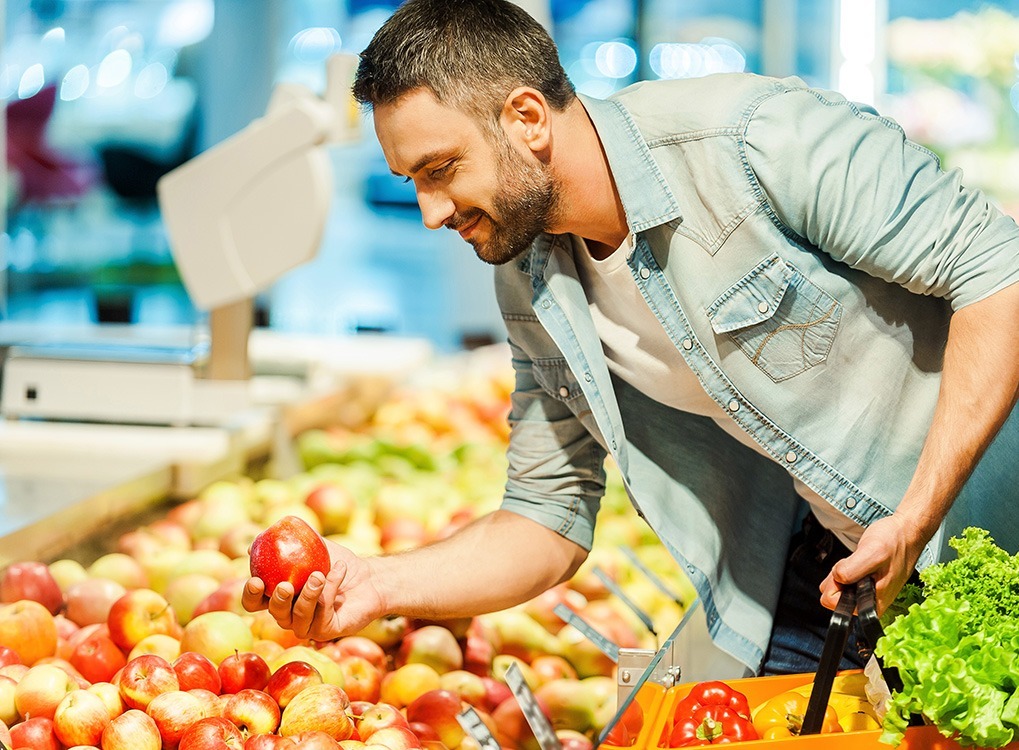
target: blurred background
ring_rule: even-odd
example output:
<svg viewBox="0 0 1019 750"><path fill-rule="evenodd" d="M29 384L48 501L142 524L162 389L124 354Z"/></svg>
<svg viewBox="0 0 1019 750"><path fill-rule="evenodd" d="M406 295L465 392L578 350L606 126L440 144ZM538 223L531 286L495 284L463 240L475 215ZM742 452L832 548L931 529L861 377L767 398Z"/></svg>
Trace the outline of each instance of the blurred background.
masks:
<svg viewBox="0 0 1019 750"><path fill-rule="evenodd" d="M0 323L72 329L107 324L202 327L206 316L192 306L174 267L156 203L155 186L158 177L262 115L275 84L293 81L321 91L327 57L338 51L358 52L399 3L385 0L5 0L1 19L0 96L5 106L6 163L0 184ZM566 68L579 91L601 98L640 79L691 77L726 71L799 76L812 85L837 90L898 120L911 137L938 152L946 166L962 168L967 184L983 188L1013 216L1019 216L1019 0L968 2L935 0L520 0L552 30ZM357 142L331 147L336 185L331 214L317 260L291 272L256 300L256 323L281 332L307 334L381 333L424 338L444 352L504 338L491 287L491 272L454 233L424 229L411 187L388 173L367 117Z"/></svg>

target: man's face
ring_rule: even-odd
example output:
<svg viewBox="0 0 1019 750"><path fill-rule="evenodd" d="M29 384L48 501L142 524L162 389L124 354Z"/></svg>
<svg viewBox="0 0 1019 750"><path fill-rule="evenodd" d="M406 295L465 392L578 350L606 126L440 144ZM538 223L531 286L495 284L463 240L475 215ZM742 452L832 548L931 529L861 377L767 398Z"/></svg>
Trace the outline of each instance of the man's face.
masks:
<svg viewBox="0 0 1019 750"><path fill-rule="evenodd" d="M546 167L531 155L517 150L498 125L493 132L485 131L471 115L440 103L428 89L419 89L374 110L375 129L392 172L413 179L425 226L434 229L444 226L457 231L473 246L479 258L491 264L505 264L525 251L538 234L546 230L554 217L557 199L556 184Z"/></svg>

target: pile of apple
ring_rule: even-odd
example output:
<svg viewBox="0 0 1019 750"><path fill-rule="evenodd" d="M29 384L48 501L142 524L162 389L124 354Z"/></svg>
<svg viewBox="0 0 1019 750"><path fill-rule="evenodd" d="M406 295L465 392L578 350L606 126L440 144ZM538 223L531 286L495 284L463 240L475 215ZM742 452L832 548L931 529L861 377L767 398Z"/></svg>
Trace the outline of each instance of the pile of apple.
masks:
<svg viewBox="0 0 1019 750"><path fill-rule="evenodd" d="M504 419L508 389L502 376L465 394L432 387L401 392L360 429L317 431L299 440L308 470L286 480L242 478L213 485L158 520L120 536L114 551L87 563L70 559L16 563L0 575L0 634L0 741L8 749L100 748L110 750L245 748L473 750L477 745L455 719L465 705L473 705L504 748L530 750L538 747L503 679L509 665L516 662L569 750L585 750L615 711L614 665L572 626L564 626L551 610L562 601L619 646L653 645L638 621L591 571L598 564L655 620L659 632L669 632L682 615L678 605L635 571L617 547L627 545L678 592L688 597L693 590L630 506L617 476L611 473L592 556L573 579L512 610L457 621L425 623L398 616L377 620L360 633L328 643L305 642L279 627L267 612L247 613L240 605L241 588L250 573L248 551L257 534L286 516L299 517L319 533L366 555L395 552L443 537L499 503L505 475L505 429L490 427Z"/></svg>

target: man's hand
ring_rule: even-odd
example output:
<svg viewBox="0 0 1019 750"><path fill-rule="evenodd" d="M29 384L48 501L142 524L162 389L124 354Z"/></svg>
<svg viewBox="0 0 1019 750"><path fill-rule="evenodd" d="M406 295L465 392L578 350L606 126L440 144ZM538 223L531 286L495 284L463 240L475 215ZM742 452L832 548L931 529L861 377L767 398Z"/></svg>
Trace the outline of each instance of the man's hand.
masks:
<svg viewBox="0 0 1019 750"><path fill-rule="evenodd" d="M281 627L291 630L300 638L325 641L357 632L373 620L385 614L383 601L372 580L370 563L334 542L324 540L330 555L331 567L326 577L318 572L312 573L300 592L295 592L289 582L280 583L273 592L266 592L262 580L250 577L243 590L242 605L248 611L267 609Z"/></svg>
<svg viewBox="0 0 1019 750"><path fill-rule="evenodd" d="M916 528L899 516L894 515L876 521L865 530L855 551L835 564L832 571L820 585L822 605L833 610L837 605L841 586L858 581L868 575L873 575L876 584L877 608L879 615L887 609L912 573L924 545Z"/></svg>

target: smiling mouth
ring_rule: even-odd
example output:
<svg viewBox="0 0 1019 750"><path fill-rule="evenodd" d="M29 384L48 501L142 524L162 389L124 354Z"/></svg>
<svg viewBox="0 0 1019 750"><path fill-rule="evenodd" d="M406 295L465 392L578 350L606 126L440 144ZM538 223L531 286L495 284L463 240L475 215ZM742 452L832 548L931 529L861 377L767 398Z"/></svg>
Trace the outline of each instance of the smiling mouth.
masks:
<svg viewBox="0 0 1019 750"><path fill-rule="evenodd" d="M480 222L482 217L479 215L475 219L460 227L457 230L460 235L464 240L468 239Z"/></svg>

